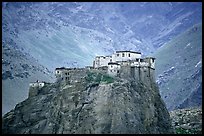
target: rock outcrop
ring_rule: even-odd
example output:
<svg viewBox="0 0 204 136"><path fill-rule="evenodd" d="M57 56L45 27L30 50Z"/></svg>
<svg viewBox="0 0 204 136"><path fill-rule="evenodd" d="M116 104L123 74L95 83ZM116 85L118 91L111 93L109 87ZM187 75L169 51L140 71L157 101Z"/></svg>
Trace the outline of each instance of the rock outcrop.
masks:
<svg viewBox="0 0 204 136"><path fill-rule="evenodd" d="M155 134L174 133L171 124L170 116L160 96L158 88L155 82L149 85L144 82L140 82L132 80L128 80L110 77L100 73L89 73L79 81L71 84L64 82L49 84L38 90L38 95L36 96L30 97L24 101L16 105L15 109L12 110L3 116L2 129L3 133L29 134L33 133L37 134L42 133L54 134L77 133L92 133L97 134L122 133Z"/></svg>
<svg viewBox="0 0 204 136"><path fill-rule="evenodd" d="M170 115L172 119L172 126L174 127L177 134L202 134L202 109L200 108L185 108L187 109L183 109L175 110L170 112Z"/></svg>

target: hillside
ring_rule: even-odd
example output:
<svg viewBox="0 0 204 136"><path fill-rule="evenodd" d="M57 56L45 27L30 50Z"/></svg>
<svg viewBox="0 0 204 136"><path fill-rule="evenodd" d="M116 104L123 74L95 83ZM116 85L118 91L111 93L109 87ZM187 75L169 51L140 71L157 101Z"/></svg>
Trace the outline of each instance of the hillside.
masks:
<svg viewBox="0 0 204 136"><path fill-rule="evenodd" d="M13 109L16 104L26 99L28 95L28 93L29 83L38 80L46 80L50 82L52 82L56 79L54 77L53 79L54 73L50 71L46 68L38 63L35 59L29 56L29 54L22 53L18 48L12 47L9 45L2 44L2 49L2 115L3 115L10 110Z"/></svg>
<svg viewBox="0 0 204 136"><path fill-rule="evenodd" d="M198 24L189 29L188 30L169 42L159 49L154 55L157 59L156 66L156 72L157 82L159 85L161 95L167 105L167 109L171 110L179 108L184 108L198 106L202 106L202 48L202 24Z"/></svg>
<svg viewBox="0 0 204 136"><path fill-rule="evenodd" d="M194 24L201 22L202 10L200 3L172 3L142 2L130 3L118 2L102 3L98 2L94 3L86 3L75 2L59 3L55 2L49 3L40 3L36 2L24 3L20 2L8 3L4 2L2 6L2 34L3 32L2 39L5 44L16 44L27 53L31 55L50 70L63 65L72 67L79 66L92 65L91 61L96 55L109 54L116 50L134 50L141 51L145 56L154 51L159 47Z"/></svg>
<svg viewBox="0 0 204 136"><path fill-rule="evenodd" d="M155 134L166 134L173 133L170 117L165 105L160 96L157 85L153 80L149 85L145 82L140 82L133 80L128 80L115 78L96 72L88 72L86 76L70 84L69 82L60 82L46 85L39 91L38 95L32 96L22 102L17 104L14 109L7 113L2 119L2 132L5 134L77 134Z"/></svg>
<svg viewBox="0 0 204 136"><path fill-rule="evenodd" d="M170 112L170 116L172 120L172 125L175 129L175 132L178 134L202 134L202 107L197 107L195 108L191 108L181 109L175 110Z"/></svg>

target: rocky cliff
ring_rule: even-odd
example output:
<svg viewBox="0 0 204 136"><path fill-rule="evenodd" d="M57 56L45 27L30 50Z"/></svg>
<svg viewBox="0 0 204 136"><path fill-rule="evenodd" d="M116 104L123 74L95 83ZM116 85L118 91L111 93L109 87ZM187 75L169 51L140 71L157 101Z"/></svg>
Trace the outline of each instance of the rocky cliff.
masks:
<svg viewBox="0 0 204 136"><path fill-rule="evenodd" d="M131 133L146 134L169 133L173 133L170 117L165 105L160 96L158 88L154 81L150 85L143 82L115 78L99 73L90 73L90 72L79 81L71 84L64 82L48 84L39 90L37 96L30 97L24 101L16 105L16 107L5 115L2 119L2 129L3 133L36 133L34 134L43 133L55 134L76 133Z"/></svg>

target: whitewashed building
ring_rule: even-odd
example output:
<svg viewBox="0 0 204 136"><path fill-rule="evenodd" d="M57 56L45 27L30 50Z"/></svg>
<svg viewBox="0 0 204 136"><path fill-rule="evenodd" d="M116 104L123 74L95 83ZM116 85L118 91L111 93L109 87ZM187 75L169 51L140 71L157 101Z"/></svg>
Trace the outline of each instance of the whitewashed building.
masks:
<svg viewBox="0 0 204 136"><path fill-rule="evenodd" d="M155 59L157 58L151 57L148 57L144 58L145 62L147 62L149 67L153 69L155 69Z"/></svg>
<svg viewBox="0 0 204 136"><path fill-rule="evenodd" d="M109 62L108 65L108 74L113 76L117 76L117 74L119 74L121 66L120 65L120 64L113 62Z"/></svg>
<svg viewBox="0 0 204 136"><path fill-rule="evenodd" d="M108 66L108 63L111 62L116 62L120 64L120 63L128 61L138 59L136 58L141 58L141 54L140 52L128 51L116 51L116 53L115 53L110 56L96 56L95 60L93 62L93 67L96 68L102 67L104 66Z"/></svg>
<svg viewBox="0 0 204 136"><path fill-rule="evenodd" d="M106 66L108 66L108 63L111 62L112 62L112 56L97 56L94 61L93 63L93 67L96 68Z"/></svg>
<svg viewBox="0 0 204 136"><path fill-rule="evenodd" d="M113 62L122 61L135 60L137 58L141 58L141 53L140 52L126 51L115 51L117 52L113 54L112 57Z"/></svg>
<svg viewBox="0 0 204 136"><path fill-rule="evenodd" d="M31 87L37 87L41 88L45 86L45 82L41 82L37 80L36 82L32 82L28 85Z"/></svg>
<svg viewBox="0 0 204 136"><path fill-rule="evenodd" d="M93 64L93 68L99 69L105 66L109 67L108 68L108 74L111 75L118 75L119 72L120 74L120 70L121 66L141 67L145 68L143 69L150 68L154 69L155 67L155 58L151 57L142 58L140 52L128 51L117 51L110 56L97 56L94 61Z"/></svg>

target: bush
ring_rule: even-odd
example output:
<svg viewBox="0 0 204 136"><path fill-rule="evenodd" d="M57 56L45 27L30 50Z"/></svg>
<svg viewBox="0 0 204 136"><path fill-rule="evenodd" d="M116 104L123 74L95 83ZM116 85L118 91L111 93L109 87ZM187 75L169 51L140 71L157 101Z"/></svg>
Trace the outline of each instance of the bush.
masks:
<svg viewBox="0 0 204 136"><path fill-rule="evenodd" d="M176 128L176 134L199 134L199 132L195 129L186 129L180 128Z"/></svg>
<svg viewBox="0 0 204 136"><path fill-rule="evenodd" d="M86 77L86 80L89 82L93 82L98 83L103 82L110 83L114 82L114 79L108 75L103 74L99 73L89 72Z"/></svg>

